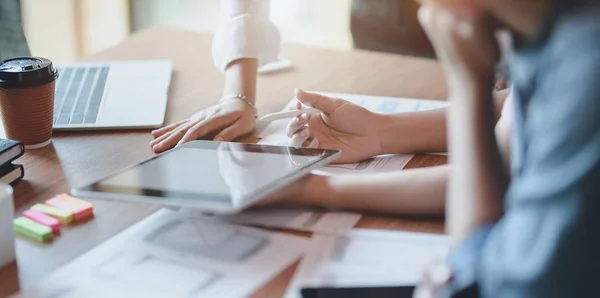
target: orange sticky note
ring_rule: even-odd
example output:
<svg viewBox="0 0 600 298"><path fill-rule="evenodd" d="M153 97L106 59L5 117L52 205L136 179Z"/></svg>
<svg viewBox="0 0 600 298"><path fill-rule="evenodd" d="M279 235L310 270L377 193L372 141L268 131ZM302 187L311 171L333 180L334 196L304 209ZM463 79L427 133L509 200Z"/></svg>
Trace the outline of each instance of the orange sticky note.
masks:
<svg viewBox="0 0 600 298"><path fill-rule="evenodd" d="M83 208L93 208L93 206L92 204L88 202L71 196L67 194L58 194L60 195L56 195L55 197L61 200L71 202L71 203L82 207Z"/></svg>
<svg viewBox="0 0 600 298"><path fill-rule="evenodd" d="M75 220L77 221L93 216L93 205L90 203L73 197L66 194L62 194L55 196L57 197L48 200L44 203L47 205L72 212Z"/></svg>

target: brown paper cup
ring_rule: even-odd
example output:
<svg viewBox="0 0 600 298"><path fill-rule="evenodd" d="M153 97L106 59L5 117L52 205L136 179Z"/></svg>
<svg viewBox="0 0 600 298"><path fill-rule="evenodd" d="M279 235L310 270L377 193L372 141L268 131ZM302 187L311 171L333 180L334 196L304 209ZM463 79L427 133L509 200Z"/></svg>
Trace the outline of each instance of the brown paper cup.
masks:
<svg viewBox="0 0 600 298"><path fill-rule="evenodd" d="M0 88L0 111L5 132L6 138L22 142L27 148L32 149L42 147L49 144L52 138L53 118L55 87L55 81L41 86L22 88Z"/></svg>

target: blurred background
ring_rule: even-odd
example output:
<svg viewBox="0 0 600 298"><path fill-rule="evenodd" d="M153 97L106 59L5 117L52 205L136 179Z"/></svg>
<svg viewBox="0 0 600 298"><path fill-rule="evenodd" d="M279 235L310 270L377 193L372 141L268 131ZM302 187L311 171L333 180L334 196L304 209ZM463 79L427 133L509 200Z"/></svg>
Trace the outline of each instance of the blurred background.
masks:
<svg viewBox="0 0 600 298"><path fill-rule="evenodd" d="M163 25L213 33L218 25L219 7L220 0L21 0L25 32L33 55L51 57L57 62L70 62L100 51L120 42L134 32L158 25ZM271 20L279 27L284 41L334 49L352 49L352 40L350 30L350 14L351 0L271 0Z"/></svg>

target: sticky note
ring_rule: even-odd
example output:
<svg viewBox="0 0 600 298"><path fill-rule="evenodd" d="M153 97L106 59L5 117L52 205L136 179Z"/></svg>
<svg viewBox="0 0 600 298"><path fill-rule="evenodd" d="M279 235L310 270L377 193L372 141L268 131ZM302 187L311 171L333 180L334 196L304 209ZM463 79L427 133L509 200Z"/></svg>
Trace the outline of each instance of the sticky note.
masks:
<svg viewBox="0 0 600 298"><path fill-rule="evenodd" d="M90 203L81 199L76 198L71 196L67 194L60 194L56 196L56 198L66 201L72 202L72 203L82 207L83 208L93 208L93 205Z"/></svg>
<svg viewBox="0 0 600 298"><path fill-rule="evenodd" d="M93 216L93 205L89 203L79 199L70 196L66 194L62 194L46 201L45 204L53 207L69 211L73 213L74 220L77 221Z"/></svg>
<svg viewBox="0 0 600 298"><path fill-rule="evenodd" d="M28 238L41 242L47 241L52 239L52 230L51 228L24 217L19 217L13 221L13 226L15 233L19 234Z"/></svg>
<svg viewBox="0 0 600 298"><path fill-rule="evenodd" d="M73 220L73 216L72 212L65 210L60 209L50 206L42 204L37 204L33 206L30 209L39 211L55 218L58 219L61 224L68 224Z"/></svg>
<svg viewBox="0 0 600 298"><path fill-rule="evenodd" d="M60 232L60 222L56 219L39 211L35 210L28 210L24 212L23 211L23 216L32 220L36 222L51 228L55 234Z"/></svg>

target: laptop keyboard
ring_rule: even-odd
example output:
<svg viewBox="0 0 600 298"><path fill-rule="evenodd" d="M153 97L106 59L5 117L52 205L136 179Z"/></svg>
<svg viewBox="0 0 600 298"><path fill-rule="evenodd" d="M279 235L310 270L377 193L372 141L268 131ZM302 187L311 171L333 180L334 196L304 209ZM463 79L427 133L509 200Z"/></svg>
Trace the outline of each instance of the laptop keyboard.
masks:
<svg viewBox="0 0 600 298"><path fill-rule="evenodd" d="M99 67L70 67L58 68L59 74L59 78L56 84L56 90L54 110L54 124L58 125L79 124L92 124L96 123L98 113L100 108L109 71L109 66L101 66Z"/></svg>

